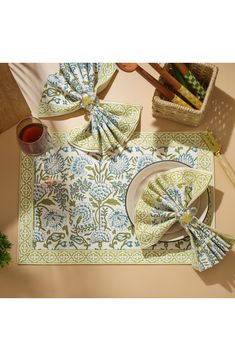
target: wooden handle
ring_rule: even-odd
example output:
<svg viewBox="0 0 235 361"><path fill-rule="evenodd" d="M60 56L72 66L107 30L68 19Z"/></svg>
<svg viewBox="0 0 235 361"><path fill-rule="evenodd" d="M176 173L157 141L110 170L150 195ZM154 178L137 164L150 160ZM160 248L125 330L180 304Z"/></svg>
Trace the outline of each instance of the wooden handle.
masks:
<svg viewBox="0 0 235 361"><path fill-rule="evenodd" d="M179 83L183 85L183 86L187 88L187 84L186 81L180 71L176 68L175 64L172 63L172 68L173 76L177 79Z"/></svg>
<svg viewBox="0 0 235 361"><path fill-rule="evenodd" d="M188 69L185 64L181 63L174 63L177 68L181 73L184 77L187 73L188 71Z"/></svg>
<svg viewBox="0 0 235 361"><path fill-rule="evenodd" d="M138 64L138 66L136 69L137 72L141 75L148 81L160 92L167 98L170 100L171 100L174 98L175 94L169 90L164 87L160 82L153 77L146 71L141 67Z"/></svg>
<svg viewBox="0 0 235 361"><path fill-rule="evenodd" d="M166 70L162 68L159 64L155 63L150 63L150 64L170 85L176 89L178 93L179 93L193 105L196 109L200 109L202 104L201 103L189 90L182 85Z"/></svg>
<svg viewBox="0 0 235 361"><path fill-rule="evenodd" d="M157 63L150 63L150 64L165 80L173 87L177 90L180 89L181 85L168 71L164 69Z"/></svg>
<svg viewBox="0 0 235 361"><path fill-rule="evenodd" d="M220 163L224 170L226 174L232 183L235 188L235 173L233 169L229 163L225 156L219 153L218 152L217 156L220 162Z"/></svg>

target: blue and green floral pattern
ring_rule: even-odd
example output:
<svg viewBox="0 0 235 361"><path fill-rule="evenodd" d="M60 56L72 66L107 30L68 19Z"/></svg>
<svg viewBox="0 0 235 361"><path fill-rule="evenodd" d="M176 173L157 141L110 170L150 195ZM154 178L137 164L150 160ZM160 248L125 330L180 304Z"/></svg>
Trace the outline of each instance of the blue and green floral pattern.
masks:
<svg viewBox="0 0 235 361"><path fill-rule="evenodd" d="M135 219L135 228L137 237L139 240L142 248L147 248L158 243L169 228L177 222L179 222L189 236L193 253L193 267L199 271L203 271L214 266L220 262L228 252L230 247L235 241L235 236L224 235L199 220L196 216L197 209L191 206L194 201L207 189L211 179L211 173L207 171L203 171L198 169L180 167L175 169L160 173L145 188L136 208Z"/></svg>
<svg viewBox="0 0 235 361"><path fill-rule="evenodd" d="M111 80L116 71L116 64L108 63L99 64L95 63L63 63L59 65L59 72L48 77L47 82L44 88L39 108L39 117L46 117L57 116L70 113L80 109L84 110L90 121L83 128L71 131L69 135L70 143L82 150L104 154L107 153L112 153L115 149L124 147L136 128L139 121L141 106L125 104L120 104L102 101L98 98L97 94L106 87ZM47 168L53 167L54 171L58 171L63 166L59 156L55 156L47 161ZM91 148L89 139L93 139L93 145Z"/></svg>
<svg viewBox="0 0 235 361"><path fill-rule="evenodd" d="M19 238L19 263L191 263L192 257L190 242L188 238L173 242L160 242L156 245L146 250L142 250L134 232L134 228L129 219L125 205L126 194L129 185L134 176L144 167L157 161L183 159L184 155L192 156L194 168L213 171L212 155L205 146L199 133L136 133L124 151L120 154L97 159L68 144L66 133L53 133L52 138L54 145L51 150L42 157L31 158L21 153L20 217ZM210 207L205 222L211 224L213 217L213 192L209 192Z"/></svg>

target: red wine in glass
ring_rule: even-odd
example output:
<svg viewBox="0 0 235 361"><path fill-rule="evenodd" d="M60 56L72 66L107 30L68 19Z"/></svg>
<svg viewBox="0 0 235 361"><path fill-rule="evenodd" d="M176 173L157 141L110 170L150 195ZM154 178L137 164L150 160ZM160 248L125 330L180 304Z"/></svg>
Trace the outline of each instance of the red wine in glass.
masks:
<svg viewBox="0 0 235 361"><path fill-rule="evenodd" d="M30 124L24 127L20 132L19 136L20 138L23 142L32 143L36 141L42 136L43 130L43 126L40 124L34 123L36 124Z"/></svg>
<svg viewBox="0 0 235 361"><path fill-rule="evenodd" d="M18 124L17 129L17 136L18 142L23 152L29 155L40 155L46 152L49 148L49 135L46 128L39 119L33 117L29 117L24 119Z"/></svg>

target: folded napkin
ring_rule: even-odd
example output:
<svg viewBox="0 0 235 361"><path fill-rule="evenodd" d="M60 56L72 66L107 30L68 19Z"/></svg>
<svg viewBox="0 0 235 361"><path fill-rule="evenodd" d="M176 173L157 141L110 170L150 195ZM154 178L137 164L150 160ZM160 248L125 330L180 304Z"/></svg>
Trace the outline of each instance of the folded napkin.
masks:
<svg viewBox="0 0 235 361"><path fill-rule="evenodd" d="M195 200L207 189L211 178L211 174L207 172L190 168L180 167L172 170L160 173L156 178L147 185L137 205L135 215L135 231L142 248L147 248L157 243L165 233L174 223L179 222L189 235L193 252L193 267L199 271L203 271L217 264L224 257L235 240L235 236L225 235L212 228L200 221L196 218L197 209L194 207L190 207Z"/></svg>
<svg viewBox="0 0 235 361"><path fill-rule="evenodd" d="M45 85L39 107L39 117L57 116L67 114L83 108L89 115L89 122L85 127L77 128L69 133L69 140L72 144L85 151L103 153L111 152L116 148L123 147L129 139L136 128L139 121L141 106L123 104L101 101L96 95L107 86L114 75L116 68L115 64L104 63L100 64L92 63L62 63L58 73L49 76Z"/></svg>

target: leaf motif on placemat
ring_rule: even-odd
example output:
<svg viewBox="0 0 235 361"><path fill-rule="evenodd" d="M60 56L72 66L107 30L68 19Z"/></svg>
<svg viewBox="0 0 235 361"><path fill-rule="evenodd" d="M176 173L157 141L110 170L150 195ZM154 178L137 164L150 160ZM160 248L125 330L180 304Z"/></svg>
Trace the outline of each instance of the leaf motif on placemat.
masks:
<svg viewBox="0 0 235 361"><path fill-rule="evenodd" d="M54 203L51 199L46 198L48 199L43 199L40 203L40 204L49 205L55 205L55 201Z"/></svg>

